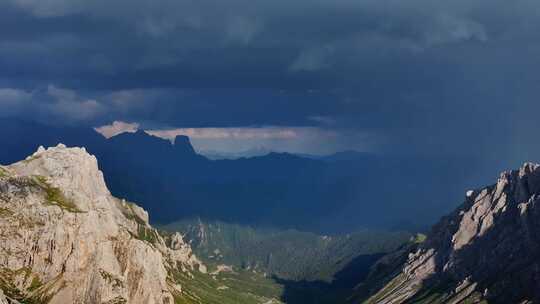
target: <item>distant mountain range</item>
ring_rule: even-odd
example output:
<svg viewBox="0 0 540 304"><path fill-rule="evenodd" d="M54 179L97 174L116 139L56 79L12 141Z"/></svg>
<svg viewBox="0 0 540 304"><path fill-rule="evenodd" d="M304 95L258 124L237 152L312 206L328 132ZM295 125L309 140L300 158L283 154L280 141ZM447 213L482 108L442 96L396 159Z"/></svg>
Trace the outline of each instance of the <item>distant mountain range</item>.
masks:
<svg viewBox="0 0 540 304"><path fill-rule="evenodd" d="M200 154L212 160L226 160L224 159L232 160L242 158L247 158L259 156L263 156L271 153L276 151L274 151L265 147L257 147L255 148L237 152L229 152L213 150L202 150L196 151Z"/></svg>
<svg viewBox="0 0 540 304"><path fill-rule="evenodd" d="M4 119L0 121L0 163L13 163L32 153L39 145L53 146L60 142L70 146L83 146L100 159L100 167L113 194L142 204L152 215L152 222L164 223L194 217L257 226L266 226L327 233L349 232L364 228L392 228L397 223L412 223L410 227L399 228L412 230L435 221L441 214L452 209L469 185L480 183L476 173L480 164L477 160L459 157L447 158L367 154L349 151L322 158L272 152L263 156L230 160L211 160L195 152L188 137L178 136L173 143L143 132L125 133L106 139L90 128L53 127L30 122Z"/></svg>
<svg viewBox="0 0 540 304"><path fill-rule="evenodd" d="M215 221L178 221L157 229L150 225L148 213L134 203L112 196L98 167L98 160L84 149L59 146L46 149L42 148L17 162L0 168L0 303L188 303L229 304L276 303L301 304L310 303L419 304L426 303L485 304L512 303L531 304L540 302L540 208L540 164L526 163L517 170L503 172L493 185L466 191L462 205L441 219L427 235L392 232L361 231L340 236L246 226ZM347 158L334 161L313 160L287 154L272 153L267 156L235 161L211 161L195 153L186 137L179 137L173 146L140 132L119 136L107 141L95 136L85 139L110 162L99 166L111 171L104 174L129 196L158 194L151 189L169 190L168 195L158 196L146 202L158 210L171 205L183 207L182 202L170 203L174 193L188 193L189 185L198 185L220 192L219 183L236 186L247 181L256 186L270 181L299 182L280 172L293 173L300 168L304 177L328 172L320 171L346 167L372 169L368 164L377 164L378 156L369 156L369 162ZM5 142L2 157L8 157L10 152L23 151L34 139L56 141L57 132L65 132L62 140L78 141L85 131L54 129L32 124L21 124L19 130L42 132L35 135ZM334 187L318 179L304 179L310 187ZM210 172L236 168L229 175L205 176ZM276 208L274 218L298 207ZM383 208L395 212L392 205L382 204ZM350 170L328 173L335 177ZM177 174L184 167L190 176ZM126 181L139 183L128 189ZM324 199L310 202L324 205ZM263 168L267 174L254 174ZM399 195L404 188L394 187ZM187 216L180 212L170 217ZM351 175L353 181L363 175ZM310 218L292 214L302 220ZM444 165L436 169L449 170Z"/></svg>
<svg viewBox="0 0 540 304"><path fill-rule="evenodd" d="M212 160L233 160L243 158L249 158L263 156L273 153L287 153L273 150L265 147L258 147L248 150L236 152L228 152L212 150L200 150L196 152ZM327 155L322 155L302 153L289 153L290 154L309 159L331 161L357 161L373 155L368 152L360 152L352 150L348 151L342 151Z"/></svg>

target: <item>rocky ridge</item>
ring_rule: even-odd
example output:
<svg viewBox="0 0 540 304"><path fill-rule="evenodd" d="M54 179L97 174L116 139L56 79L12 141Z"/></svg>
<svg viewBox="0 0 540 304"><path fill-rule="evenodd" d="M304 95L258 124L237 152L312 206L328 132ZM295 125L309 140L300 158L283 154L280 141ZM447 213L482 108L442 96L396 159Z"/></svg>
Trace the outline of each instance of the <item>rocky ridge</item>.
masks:
<svg viewBox="0 0 540 304"><path fill-rule="evenodd" d="M88 154L84 148L68 148L62 145L46 149L42 148L23 161L7 166L0 166L0 303L20 301L26 303L125 303L172 304L177 296L182 293L182 288L174 279L174 273L181 272L187 274L206 271L205 267L192 252L190 246L184 242L180 234L161 235L149 225L147 212L135 204L113 197L106 186L95 157Z"/></svg>
<svg viewBox="0 0 540 304"><path fill-rule="evenodd" d="M526 163L518 170L501 173L496 184L482 189L467 191L464 204L450 215L443 218L432 230L425 242L403 254L385 258L374 269L371 278L380 277L381 269L391 269L390 265L405 256L405 262L399 271L392 273L381 288L365 301L365 303L393 304L398 303L540 303L540 165Z"/></svg>

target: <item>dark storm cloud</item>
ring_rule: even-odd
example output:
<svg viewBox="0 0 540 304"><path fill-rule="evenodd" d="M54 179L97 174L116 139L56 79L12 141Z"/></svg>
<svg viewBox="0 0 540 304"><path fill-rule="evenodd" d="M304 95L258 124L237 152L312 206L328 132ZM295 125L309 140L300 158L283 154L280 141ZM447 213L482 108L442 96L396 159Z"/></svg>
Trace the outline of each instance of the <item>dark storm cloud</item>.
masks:
<svg viewBox="0 0 540 304"><path fill-rule="evenodd" d="M0 104L4 115L24 115L44 119L53 114L75 123L104 124L115 120L134 121L156 127L235 127L265 125L282 126L316 126L345 134L370 133L379 137L380 149L424 153L468 153L483 154L496 150L515 160L532 156L530 151L540 152L539 147L530 140L536 121L540 60L540 41L536 38L540 28L540 5L531 0L506 1L464 0L440 2L424 0L400 1L305 0L287 1L231 0L227 1L129 0L7 0L0 5ZM69 98L51 94L51 88L72 92Z"/></svg>
<svg viewBox="0 0 540 304"><path fill-rule="evenodd" d="M394 57L406 60L428 49L449 44L488 41L490 33L487 22L497 23L501 21L500 8L495 4L495 20L482 16L485 6L470 4L466 1L444 5L434 5L428 1L418 0L404 4L399 1L294 1L252 1L242 0L220 1L108 1L12 0L3 4L1 51L5 74L11 72L10 76L53 80L74 86L110 88L170 86L181 87L249 87L298 88L342 85L351 76L372 69Z"/></svg>

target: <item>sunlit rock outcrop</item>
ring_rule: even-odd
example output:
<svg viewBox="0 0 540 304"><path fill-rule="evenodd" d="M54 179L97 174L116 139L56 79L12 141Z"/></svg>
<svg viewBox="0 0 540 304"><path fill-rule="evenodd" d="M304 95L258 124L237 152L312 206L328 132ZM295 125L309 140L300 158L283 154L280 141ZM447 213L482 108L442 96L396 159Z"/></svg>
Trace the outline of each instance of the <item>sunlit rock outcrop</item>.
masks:
<svg viewBox="0 0 540 304"><path fill-rule="evenodd" d="M0 290L0 304L5 302L3 294L10 300L56 303L122 303L161 304L174 303L174 296L181 292L181 286L174 282L171 273L175 271L191 272L207 270L193 254L189 245L184 243L180 235L162 236L149 225L147 212L136 205L114 197L110 193L99 170L96 158L88 154L84 148L69 148L60 145L47 149L40 147L38 151L23 161L0 168Z"/></svg>
<svg viewBox="0 0 540 304"><path fill-rule="evenodd" d="M417 249L410 253L401 271L385 284L367 303L534 303L540 302L540 165L526 163L519 170L502 173L496 184L483 189L468 191L463 205L452 214L444 218L435 226L425 242Z"/></svg>

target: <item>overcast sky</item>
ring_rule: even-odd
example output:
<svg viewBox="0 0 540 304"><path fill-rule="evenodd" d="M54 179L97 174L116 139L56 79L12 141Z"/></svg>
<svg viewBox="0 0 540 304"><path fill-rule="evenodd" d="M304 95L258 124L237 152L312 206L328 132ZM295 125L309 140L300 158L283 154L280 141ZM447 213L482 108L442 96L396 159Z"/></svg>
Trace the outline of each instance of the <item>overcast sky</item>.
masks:
<svg viewBox="0 0 540 304"><path fill-rule="evenodd" d="M506 161L540 160L540 145L537 140L540 81L540 2L532 0L464 0L444 1L422 0L117 0L1 0L0 5L0 114L45 122L96 127L119 121L154 130L181 129L206 140L208 147L219 141L219 149L230 150L272 143L272 147L318 153L347 149L407 153L488 155Z"/></svg>

